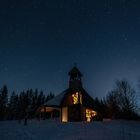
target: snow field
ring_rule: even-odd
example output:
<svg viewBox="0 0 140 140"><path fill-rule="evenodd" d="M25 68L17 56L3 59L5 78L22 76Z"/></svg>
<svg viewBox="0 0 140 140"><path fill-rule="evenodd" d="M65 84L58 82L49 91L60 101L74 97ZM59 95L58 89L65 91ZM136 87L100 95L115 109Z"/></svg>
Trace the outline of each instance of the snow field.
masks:
<svg viewBox="0 0 140 140"><path fill-rule="evenodd" d="M130 121L120 121L100 122L94 122L90 123L82 122L76 122L62 123L57 121L47 120L43 120L39 121L35 120L29 120L27 126L24 126L23 123L19 124L18 121L12 121L0 122L0 140L140 140L140 122Z"/></svg>

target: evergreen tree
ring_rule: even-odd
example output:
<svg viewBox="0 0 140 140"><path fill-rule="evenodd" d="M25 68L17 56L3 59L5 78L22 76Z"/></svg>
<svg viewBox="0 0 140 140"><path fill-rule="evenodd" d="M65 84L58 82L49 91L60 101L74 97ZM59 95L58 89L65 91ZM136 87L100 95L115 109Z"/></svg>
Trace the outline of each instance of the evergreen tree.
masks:
<svg viewBox="0 0 140 140"><path fill-rule="evenodd" d="M9 118L12 119L17 119L18 117L18 113L19 109L18 111L18 105L19 99L18 95L16 95L14 91L13 91L10 98L9 105Z"/></svg>
<svg viewBox="0 0 140 140"><path fill-rule="evenodd" d="M8 90L6 85L4 85L0 90L0 120L4 120L9 119L11 120L18 119L20 120L24 118L24 119L28 117L33 118L36 116L37 110L39 107L47 101L53 98L54 96L55 95L51 93L46 97L43 92L43 91L38 92L38 88L37 90L36 88L34 92L33 89L29 89L25 91L22 91L19 95L14 92L14 91L12 92L8 102Z"/></svg>
<svg viewBox="0 0 140 140"><path fill-rule="evenodd" d="M38 107L43 104L44 104L45 100L45 94L44 96L43 91L40 91L40 93L38 97L37 105Z"/></svg>
<svg viewBox="0 0 140 140"><path fill-rule="evenodd" d="M46 102L50 100L56 96L54 95L51 91L49 95L47 95L46 100Z"/></svg>
<svg viewBox="0 0 140 140"><path fill-rule="evenodd" d="M8 90L6 85L5 85L1 88L0 93L0 120L5 120L7 117L7 112L8 98Z"/></svg>

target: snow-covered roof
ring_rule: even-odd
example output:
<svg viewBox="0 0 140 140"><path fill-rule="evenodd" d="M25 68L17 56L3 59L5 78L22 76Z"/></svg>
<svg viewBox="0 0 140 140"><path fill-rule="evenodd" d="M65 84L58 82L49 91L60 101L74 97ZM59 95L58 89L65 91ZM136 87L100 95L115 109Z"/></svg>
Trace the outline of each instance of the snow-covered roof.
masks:
<svg viewBox="0 0 140 140"><path fill-rule="evenodd" d="M57 106L60 106L62 100L65 94L67 93L68 89L64 91L55 97L44 104L44 105L49 106L55 106L53 105Z"/></svg>
<svg viewBox="0 0 140 140"><path fill-rule="evenodd" d="M70 93L73 91L69 88L67 89L61 93L56 96L55 97L44 104L42 105L45 106L49 106L47 107L52 106L59 106L57 107L61 106L62 103L66 94ZM91 96L82 88L79 90L82 94L84 95L82 95L84 100L83 99L83 104L84 106L93 107L93 100Z"/></svg>

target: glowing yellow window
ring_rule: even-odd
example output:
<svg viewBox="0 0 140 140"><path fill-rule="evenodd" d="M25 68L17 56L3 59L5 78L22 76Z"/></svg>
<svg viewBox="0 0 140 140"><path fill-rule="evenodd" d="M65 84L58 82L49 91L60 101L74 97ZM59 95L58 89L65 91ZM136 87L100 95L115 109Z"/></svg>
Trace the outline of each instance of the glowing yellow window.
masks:
<svg viewBox="0 0 140 140"><path fill-rule="evenodd" d="M80 102L81 105L82 103L82 95L77 92L74 94L72 94L73 104L78 104ZM80 101L79 99L80 97Z"/></svg>
<svg viewBox="0 0 140 140"><path fill-rule="evenodd" d="M72 94L73 102L73 104L78 104L78 92L74 93L76 94Z"/></svg>
<svg viewBox="0 0 140 140"><path fill-rule="evenodd" d="M90 109L86 109L86 114L87 122L90 122L91 121L93 117L97 115L97 112Z"/></svg>

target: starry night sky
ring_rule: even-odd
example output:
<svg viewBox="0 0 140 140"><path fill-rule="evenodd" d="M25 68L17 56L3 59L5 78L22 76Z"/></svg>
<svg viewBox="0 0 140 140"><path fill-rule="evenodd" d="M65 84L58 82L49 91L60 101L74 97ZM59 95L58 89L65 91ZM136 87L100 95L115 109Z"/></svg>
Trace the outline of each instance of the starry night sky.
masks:
<svg viewBox="0 0 140 140"><path fill-rule="evenodd" d="M76 62L78 67L84 75L83 80L83 84L86 90L94 97L104 97L107 93L113 87L115 80L125 78L135 85L136 85L140 75L140 7L140 0L64 0L1 0L0 3L0 86L6 83L11 91L14 90L19 91L30 88L36 88L41 89L48 93L51 91L56 95L68 87L68 71L72 68L74 63Z"/></svg>

